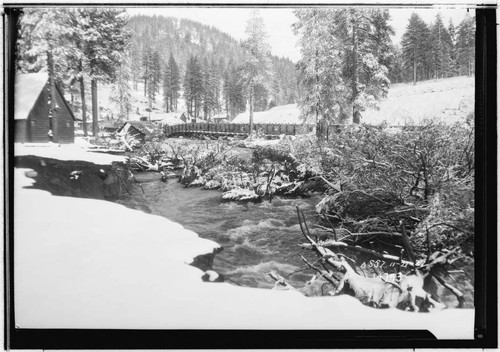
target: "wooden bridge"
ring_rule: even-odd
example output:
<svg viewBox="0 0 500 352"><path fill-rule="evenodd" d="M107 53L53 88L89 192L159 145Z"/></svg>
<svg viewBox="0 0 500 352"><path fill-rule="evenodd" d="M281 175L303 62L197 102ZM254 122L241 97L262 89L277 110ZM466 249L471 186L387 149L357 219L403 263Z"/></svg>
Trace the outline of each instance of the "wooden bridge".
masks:
<svg viewBox="0 0 500 352"><path fill-rule="evenodd" d="M250 129L248 123L188 123L163 127L166 136L196 135L231 136L248 136ZM305 125L299 124L258 124L254 124L254 131L262 134L268 136L291 135L295 135L307 133L314 131L315 125L309 124Z"/></svg>

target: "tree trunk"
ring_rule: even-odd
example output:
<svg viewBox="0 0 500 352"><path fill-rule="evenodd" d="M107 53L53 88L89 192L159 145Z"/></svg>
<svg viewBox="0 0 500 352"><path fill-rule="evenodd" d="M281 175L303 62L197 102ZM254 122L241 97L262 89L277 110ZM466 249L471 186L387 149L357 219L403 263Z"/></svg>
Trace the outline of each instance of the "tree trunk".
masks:
<svg viewBox="0 0 500 352"><path fill-rule="evenodd" d="M92 109L92 114L93 132L93 136L97 136L99 131L98 124L98 108L97 87L97 81L94 77L92 80L91 78L91 89Z"/></svg>
<svg viewBox="0 0 500 352"><path fill-rule="evenodd" d="M353 92L352 96L353 106L353 124L360 124L360 114L358 110L355 106L354 103L359 93L358 88L358 81L357 58L358 54L357 31L357 26L355 23L353 26L352 33L353 55L353 76L352 80L353 88L352 92Z"/></svg>
<svg viewBox="0 0 500 352"><path fill-rule="evenodd" d="M52 47L49 43L49 48L47 52L47 59L49 78L50 101L49 125L49 129L53 132L48 134L50 140L51 142L54 134L53 128L54 130L54 124L53 119L55 112L55 91L54 74L54 70L52 50Z"/></svg>
<svg viewBox="0 0 500 352"><path fill-rule="evenodd" d="M144 96L146 97L148 96L147 91L147 79L145 76L144 81Z"/></svg>
<svg viewBox="0 0 500 352"><path fill-rule="evenodd" d="M253 122L254 94L254 84L253 80L251 80L250 85L249 104L249 136L251 137L253 134Z"/></svg>
<svg viewBox="0 0 500 352"><path fill-rule="evenodd" d="M80 89L82 105L82 123L83 133L86 138L88 135L87 129L86 110L85 91L83 74L81 75L79 79L80 85Z"/></svg>
<svg viewBox="0 0 500 352"><path fill-rule="evenodd" d="M416 58L415 47L414 45L413 60L413 85L416 85L417 77L417 67Z"/></svg>

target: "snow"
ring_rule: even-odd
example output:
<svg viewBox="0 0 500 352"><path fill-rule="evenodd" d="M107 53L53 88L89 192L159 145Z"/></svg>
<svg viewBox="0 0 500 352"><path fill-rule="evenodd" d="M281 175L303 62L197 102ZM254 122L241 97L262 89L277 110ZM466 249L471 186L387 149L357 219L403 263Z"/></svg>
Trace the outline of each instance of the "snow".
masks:
<svg viewBox="0 0 500 352"><path fill-rule="evenodd" d="M258 112L254 112L254 123L282 123L301 124L302 122L299 117L300 111L297 104L289 104L287 105L277 106L270 109L266 111ZM239 114L233 119L232 123L248 123L249 119L249 111Z"/></svg>
<svg viewBox="0 0 500 352"><path fill-rule="evenodd" d="M440 339L473 339L474 309L453 309L432 313L412 313L395 310L378 310L364 306L350 296L308 298L297 292L249 288L222 283L202 282L203 271L189 265L195 256L212 252L219 244L202 238L178 224L159 216L147 214L110 202L88 199L53 196L47 192L25 187L33 184L34 180L26 176L27 169L15 169L14 182L15 274L15 300L16 324L22 328L213 329L428 329ZM70 158L61 152L63 160L98 157L84 152ZM43 155L55 147L31 149ZM110 160L118 157L109 155Z"/></svg>
<svg viewBox="0 0 500 352"><path fill-rule="evenodd" d="M390 125L418 124L425 119L441 120L445 122L452 123L463 120L469 113L474 111L474 77L462 77L457 77L419 82L415 85L408 83L391 85L387 98L380 102L380 110L368 110L362 113L362 122L370 124L378 124L385 121ZM300 110L296 103L287 105L278 106L266 111L254 113L254 123L292 123L301 124ZM232 123L249 123L249 112L247 111L236 116Z"/></svg>
<svg viewBox="0 0 500 352"><path fill-rule="evenodd" d="M151 121L156 121L162 124L173 125L185 123L180 119L182 113L173 112L169 113L163 113L165 112L161 113L152 113L151 116Z"/></svg>
<svg viewBox="0 0 500 352"><path fill-rule="evenodd" d="M425 119L441 120L445 122L453 123L465 118L467 114L474 111L474 77L461 77L434 80L419 82L415 85L411 84L393 84L389 90L388 97L380 103L380 110L369 110L362 113L362 121L366 123L377 124L385 121L390 125L418 124Z"/></svg>
<svg viewBox="0 0 500 352"><path fill-rule="evenodd" d="M92 152L87 149L89 145L84 139L80 138L81 139L75 139L76 144L65 144L45 143L41 144L31 143L14 143L14 156L32 155L61 160L74 160L85 161L103 165L112 163L114 161L126 162L127 157L107 154L103 153L98 153Z"/></svg>

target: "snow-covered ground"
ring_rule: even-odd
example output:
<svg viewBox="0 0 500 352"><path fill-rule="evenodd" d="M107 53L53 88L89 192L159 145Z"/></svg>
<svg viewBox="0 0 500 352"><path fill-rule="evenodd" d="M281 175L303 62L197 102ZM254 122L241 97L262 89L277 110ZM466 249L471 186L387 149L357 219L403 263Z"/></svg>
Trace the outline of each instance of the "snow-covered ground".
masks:
<svg viewBox="0 0 500 352"><path fill-rule="evenodd" d="M132 108L128 119L134 121L139 121L142 116L150 116L152 121L160 121L164 123L172 125L173 124L184 123L179 119L184 107L184 103L183 99L179 99L179 112L171 113L165 113L163 106L163 98L160 93L156 94L156 100L152 103L153 109L151 113L146 110L148 107L148 100L143 93L143 83L138 83L138 90L131 90L132 103L131 101ZM109 99L112 95L112 85L99 85L99 106L105 110L102 115L104 119L108 113L112 111L114 119L117 117L117 113L119 110L118 106Z"/></svg>
<svg viewBox="0 0 500 352"><path fill-rule="evenodd" d="M287 105L277 106L266 111L258 112L254 112L254 123L292 123L299 124L303 122L299 119L300 112L297 104L289 104ZM248 123L249 119L249 111L242 113L238 114L232 121L232 123Z"/></svg>
<svg viewBox="0 0 500 352"><path fill-rule="evenodd" d="M474 110L474 77L457 77L419 82L415 85L409 83L392 85L389 90L388 97L380 102L380 110L368 110L362 113L362 122L372 124L378 124L384 121L391 125L417 124L425 119L439 119L445 122L453 123L461 120ZM300 112L297 103L275 107L267 111L254 113L254 123L301 123ZM232 123L248 123L250 113L246 112L236 116Z"/></svg>
<svg viewBox="0 0 500 352"><path fill-rule="evenodd" d="M33 155L60 160L78 160L91 162L103 165L110 164L114 161L119 161L124 162L127 158L124 156L119 156L89 151L88 148L89 144L82 138L77 137L75 140L75 144L65 144L61 145L53 143L42 143L38 144L30 143L15 143L14 148L14 153L16 156L27 155Z"/></svg>
<svg viewBox="0 0 500 352"><path fill-rule="evenodd" d="M165 218L130 209L114 203L89 199L54 196L45 191L27 188L35 181L26 175L26 169L15 169L14 186L15 270L15 301L16 323L20 328L91 328L160 329L427 329L441 339L473 339L474 309L453 309L432 313L413 313L396 310L379 310L364 306L350 296L308 298L297 292L239 287L225 283L207 283L200 280L204 272L188 264L199 254L211 253L218 245L212 241L199 238L196 234ZM63 150L69 146L53 147L32 147L29 154L55 157L58 152L63 160L68 160ZM102 162L102 154L82 152L68 159ZM120 157L107 156L109 161ZM16 153L23 150L16 147Z"/></svg>
<svg viewBox="0 0 500 352"><path fill-rule="evenodd" d="M369 110L362 113L362 121L366 123L375 124L385 121L391 125L417 124L424 119L439 119L445 122L451 123L459 121L467 116L467 114L474 111L474 85L475 81L474 77L468 77L463 76L444 79L419 82L415 85L411 84L396 84L391 86L389 90L388 97L380 103L380 110Z"/></svg>

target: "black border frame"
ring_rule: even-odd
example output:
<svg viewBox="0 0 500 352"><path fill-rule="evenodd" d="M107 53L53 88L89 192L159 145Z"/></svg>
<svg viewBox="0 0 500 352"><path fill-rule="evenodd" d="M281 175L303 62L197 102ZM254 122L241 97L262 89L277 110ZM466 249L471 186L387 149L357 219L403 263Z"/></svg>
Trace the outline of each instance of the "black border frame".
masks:
<svg viewBox="0 0 500 352"><path fill-rule="evenodd" d="M475 182L476 198L476 232L484 236L475 236L475 304L476 310L474 340L436 340L428 331L346 330L110 330L75 329L15 329L13 265L14 261L13 211L13 140L8 136L13 136L13 123L9 121L8 116L13 116L13 97L8 88L13 86L17 16L21 7L58 6L50 3L17 3L5 4L4 23L4 113L4 173L4 302L5 306L4 325L4 349L181 349L274 348L423 348L427 347L466 348L495 348L498 343L497 298L497 202L496 198L497 154L497 101L496 15L494 6L476 9L476 82L475 103L476 125L476 178ZM159 4L150 5L185 7L293 7L330 6L323 3L297 4L289 3L270 4L266 3L193 3ZM70 3L64 6L109 6L109 4ZM381 6L398 7L394 4L359 3L355 6ZM137 7L146 4L111 4L112 6ZM347 6L352 4L331 4L337 6ZM427 6L410 5L422 8Z"/></svg>

